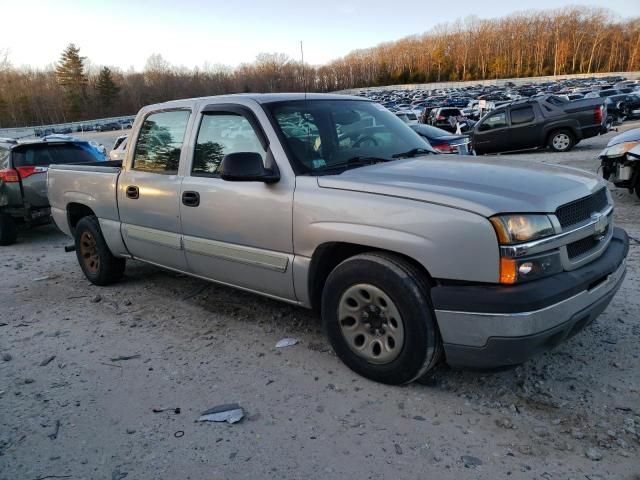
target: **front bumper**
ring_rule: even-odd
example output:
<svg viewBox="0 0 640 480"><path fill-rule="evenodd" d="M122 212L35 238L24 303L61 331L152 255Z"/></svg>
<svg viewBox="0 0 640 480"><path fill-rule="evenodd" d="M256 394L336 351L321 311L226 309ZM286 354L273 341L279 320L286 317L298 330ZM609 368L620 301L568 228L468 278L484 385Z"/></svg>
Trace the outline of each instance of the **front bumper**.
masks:
<svg viewBox="0 0 640 480"><path fill-rule="evenodd" d="M628 236L624 230L615 227L612 240L606 251L597 259L580 268L529 283L513 286L480 285L464 286L439 286L432 289L432 297L448 364L454 366L481 368L492 368L519 364L538 353L552 348L590 324L607 306L622 283L626 272L626 257L629 246Z"/></svg>

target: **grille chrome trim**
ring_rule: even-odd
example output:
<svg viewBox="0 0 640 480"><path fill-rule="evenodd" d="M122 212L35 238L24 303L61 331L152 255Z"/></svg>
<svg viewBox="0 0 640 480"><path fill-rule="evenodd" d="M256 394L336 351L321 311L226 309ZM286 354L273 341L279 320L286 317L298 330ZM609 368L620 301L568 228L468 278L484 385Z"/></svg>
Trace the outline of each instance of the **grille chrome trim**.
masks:
<svg viewBox="0 0 640 480"><path fill-rule="evenodd" d="M518 258L527 255L544 252L567 245L587 237L597 235L597 228L600 220L596 220L589 217L588 221L577 227L567 231L548 237L534 241L513 245L506 245L500 246L500 250L501 256L508 258ZM614 207L610 204L605 211L601 212L603 216L608 218L609 222L609 230L613 232L610 214L611 215Z"/></svg>

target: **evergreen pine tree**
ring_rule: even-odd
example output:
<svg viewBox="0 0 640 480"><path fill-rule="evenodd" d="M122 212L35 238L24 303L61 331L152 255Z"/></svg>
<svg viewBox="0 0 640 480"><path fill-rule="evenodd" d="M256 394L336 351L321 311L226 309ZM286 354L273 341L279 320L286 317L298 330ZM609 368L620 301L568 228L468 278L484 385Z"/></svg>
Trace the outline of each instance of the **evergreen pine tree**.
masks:
<svg viewBox="0 0 640 480"><path fill-rule="evenodd" d="M103 108L107 111L111 109L118 94L120 89L113 80L113 76L111 70L107 67L103 67L100 71L97 79L96 86L99 101Z"/></svg>
<svg viewBox="0 0 640 480"><path fill-rule="evenodd" d="M55 73L58 84L64 89L66 100L66 107L72 119L77 119L81 115L86 98L86 88L88 80L84 70L84 62L85 58L80 56L78 47L71 43L64 51L61 56L60 60L56 67Z"/></svg>

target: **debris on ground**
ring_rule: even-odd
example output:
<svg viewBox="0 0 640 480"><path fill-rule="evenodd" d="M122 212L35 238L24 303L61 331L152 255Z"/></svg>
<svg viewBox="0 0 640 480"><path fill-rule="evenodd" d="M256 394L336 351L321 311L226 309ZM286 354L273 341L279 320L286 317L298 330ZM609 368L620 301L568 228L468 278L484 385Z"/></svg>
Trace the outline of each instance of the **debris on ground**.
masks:
<svg viewBox="0 0 640 480"><path fill-rule="evenodd" d="M283 338L276 343L275 347L278 348L283 348L295 345L299 342L299 340L294 338Z"/></svg>
<svg viewBox="0 0 640 480"><path fill-rule="evenodd" d="M49 433L48 437L53 440L57 439L57 438L61 424L60 420L56 420L54 430L50 435Z"/></svg>
<svg viewBox="0 0 640 480"><path fill-rule="evenodd" d="M593 461L599 461L601 460L603 456L601 452L597 449L592 447L587 449L586 448L585 455L586 457Z"/></svg>
<svg viewBox="0 0 640 480"><path fill-rule="evenodd" d="M40 366L46 366L56 358L56 356L54 355L52 356L50 356L43 360L39 365Z"/></svg>
<svg viewBox="0 0 640 480"><path fill-rule="evenodd" d="M122 472L118 466L112 473L112 480L121 480L128 476L128 472Z"/></svg>
<svg viewBox="0 0 640 480"><path fill-rule="evenodd" d="M170 411L176 414L180 414L181 412L181 408L179 407L170 407L166 408L154 408L152 409L153 413L160 413L168 411Z"/></svg>
<svg viewBox="0 0 640 480"><path fill-rule="evenodd" d="M116 357L109 359L113 362L119 361L123 361L140 358L140 354L134 354L136 355L122 356Z"/></svg>
<svg viewBox="0 0 640 480"><path fill-rule="evenodd" d="M216 406L201 413L201 415L197 421L200 422L226 422L231 424L239 422L244 418L245 413L242 407L237 404L225 404L223 405Z"/></svg>
<svg viewBox="0 0 640 480"><path fill-rule="evenodd" d="M483 464L482 460L476 457L466 455L461 457L461 459L463 463L465 468L474 468Z"/></svg>
<svg viewBox="0 0 640 480"><path fill-rule="evenodd" d="M52 275L48 275L40 277L34 278L33 281L36 282L44 281L49 280L55 279L61 276L58 274L54 274Z"/></svg>

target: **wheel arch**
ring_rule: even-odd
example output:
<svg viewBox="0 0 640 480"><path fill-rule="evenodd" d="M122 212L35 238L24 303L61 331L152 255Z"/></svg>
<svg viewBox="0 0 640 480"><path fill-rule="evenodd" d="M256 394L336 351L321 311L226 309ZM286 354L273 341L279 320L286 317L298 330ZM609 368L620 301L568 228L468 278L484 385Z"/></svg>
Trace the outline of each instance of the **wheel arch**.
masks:
<svg viewBox="0 0 640 480"><path fill-rule="evenodd" d="M548 145L550 141L552 136L556 133L560 131L565 131L569 133L573 137L574 145L582 137L578 134L579 130L576 126L568 124L551 124L545 129L544 142L544 146Z"/></svg>
<svg viewBox="0 0 640 480"><path fill-rule="evenodd" d="M315 310L319 310L321 302L322 294L328 276L335 267L347 259L362 253L369 252L382 252L395 255L404 259L418 269L430 286L435 285L435 281L425 266L415 259L407 254L370 245L365 244L340 241L328 242L318 245L314 251L310 261L307 282L308 297L310 301L310 306Z"/></svg>
<svg viewBox="0 0 640 480"><path fill-rule="evenodd" d="M75 232L75 228L81 219L87 216L96 216L95 212L88 206L84 204L77 202L70 202L67 206L67 219L70 230L73 234Z"/></svg>

